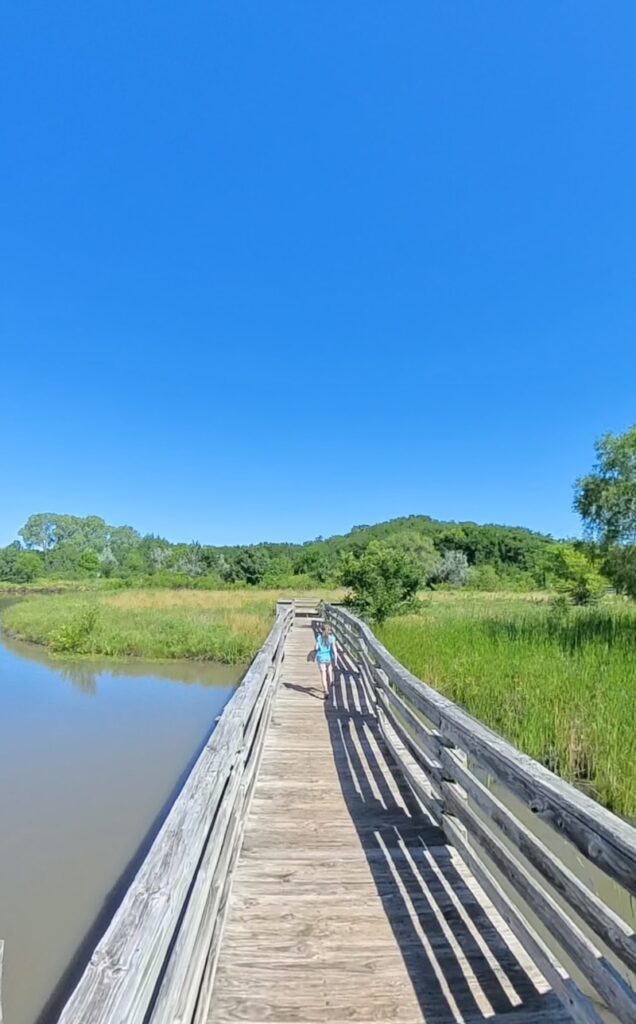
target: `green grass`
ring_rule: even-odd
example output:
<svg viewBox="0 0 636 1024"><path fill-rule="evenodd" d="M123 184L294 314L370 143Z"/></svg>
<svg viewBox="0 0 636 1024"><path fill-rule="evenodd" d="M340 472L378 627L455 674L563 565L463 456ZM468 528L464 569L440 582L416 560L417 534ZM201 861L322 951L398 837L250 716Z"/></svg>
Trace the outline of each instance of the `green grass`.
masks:
<svg viewBox="0 0 636 1024"><path fill-rule="evenodd" d="M112 594L67 594L29 597L7 607L2 614L3 627L11 634L47 646L53 653L120 657L134 656L152 659L175 658L206 659L233 664L250 660L259 648L271 627L275 611L275 595L261 593L169 591L131 591Z"/></svg>
<svg viewBox="0 0 636 1024"><path fill-rule="evenodd" d="M119 658L131 656L152 659L194 659L236 664L251 660L262 644L273 623L277 599L294 597L290 591L229 590L217 591L127 589L113 592L64 593L24 597L2 610L2 625L9 634L45 646L55 654L74 655L94 655ZM333 590L315 594L327 600L341 595Z"/></svg>
<svg viewBox="0 0 636 1024"><path fill-rule="evenodd" d="M572 609L563 615L544 600L484 595L443 595L424 604L420 613L388 620L376 633L384 644L407 668L520 748L570 781L584 785L597 799L615 812L632 819L636 817L636 607L616 600L591 609Z"/></svg>
<svg viewBox="0 0 636 1024"><path fill-rule="evenodd" d="M118 579L76 580L41 577L35 581L22 583L0 581L0 598L4 595L41 594L76 592L112 591L123 588L122 581Z"/></svg>

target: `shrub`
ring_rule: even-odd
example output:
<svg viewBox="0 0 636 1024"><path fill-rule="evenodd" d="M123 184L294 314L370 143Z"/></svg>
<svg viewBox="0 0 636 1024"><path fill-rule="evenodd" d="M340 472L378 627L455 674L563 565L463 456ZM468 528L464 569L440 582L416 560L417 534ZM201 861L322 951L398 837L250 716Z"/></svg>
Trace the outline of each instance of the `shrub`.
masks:
<svg viewBox="0 0 636 1024"><path fill-rule="evenodd" d="M94 606L89 606L72 619L65 623L56 631L51 634L50 645L53 650L58 653L73 653L80 652L84 643L92 633L98 617L98 609Z"/></svg>
<svg viewBox="0 0 636 1024"><path fill-rule="evenodd" d="M486 564L472 567L469 571L467 586L471 589L481 591L488 591L493 592L501 589L502 585L502 581L493 566Z"/></svg>
<svg viewBox="0 0 636 1024"><path fill-rule="evenodd" d="M600 598L607 586L607 582L598 571L585 552L568 544L563 544L560 550L559 578L556 583L557 592L568 596L574 604L582 606L592 604Z"/></svg>
<svg viewBox="0 0 636 1024"><path fill-rule="evenodd" d="M216 591L223 590L226 585L219 575L211 572L210 574L201 576L197 578L193 585L195 590L205 590Z"/></svg>
<svg viewBox="0 0 636 1024"><path fill-rule="evenodd" d="M13 544L0 550L0 580L16 583L26 583L31 582L42 575L43 567L42 557L35 553L21 550L19 544Z"/></svg>
<svg viewBox="0 0 636 1024"><path fill-rule="evenodd" d="M446 551L442 559L429 578L429 583L434 584L447 584L452 587L459 587L463 586L468 582L469 574L469 565L467 557L463 551L455 550L451 550Z"/></svg>
<svg viewBox="0 0 636 1024"><path fill-rule="evenodd" d="M377 622L382 622L391 614L395 613L413 600L422 581L421 571L417 564L404 553L373 540L360 556L348 554L343 560L341 568L341 582L351 590L346 600L355 606L362 614Z"/></svg>

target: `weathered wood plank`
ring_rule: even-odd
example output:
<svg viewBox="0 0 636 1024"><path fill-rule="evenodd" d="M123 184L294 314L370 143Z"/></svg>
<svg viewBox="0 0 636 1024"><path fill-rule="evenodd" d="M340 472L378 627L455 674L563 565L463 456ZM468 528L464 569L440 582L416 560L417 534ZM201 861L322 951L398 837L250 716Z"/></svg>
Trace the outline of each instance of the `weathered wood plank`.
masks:
<svg viewBox="0 0 636 1024"><path fill-rule="evenodd" d="M326 1008L324 999L317 999L312 1004L304 1003L301 1008L296 1002L283 996L274 1000L251 999L246 995L241 998L229 997L218 1002L218 1020L254 1024L265 1021L269 1024L298 1024L299 1019L308 1024L402 1024L422 1024L423 1019L418 1008L413 1009L382 998L366 999L362 993L357 1004L353 1010L348 1002L332 1000ZM488 1016L486 1024L571 1024L571 1019L556 998L552 994L537 1001L537 1006L521 1007L511 1012L498 1013ZM461 1016L462 1024L484 1024L485 1019L482 1013ZM451 1024L456 1018L447 1015L436 1018L446 1024Z"/></svg>
<svg viewBox="0 0 636 1024"><path fill-rule="evenodd" d="M511 811L467 769L461 764L453 751L442 751L440 755L448 776L460 784L479 808L492 820L528 860L596 933L602 940L631 970L636 971L636 936L626 923L594 893L580 881L568 867L562 863L552 851L515 818Z"/></svg>
<svg viewBox="0 0 636 1024"><path fill-rule="evenodd" d="M318 670L304 655L311 643L309 627L296 626L289 643L232 893L214 980L204 975L205 1001L211 993L208 1021L220 1024L231 1021L426 1021L430 1024L448 1024L452 1020L481 1020L506 1007L506 1024L530 1021L530 1007L539 1020L547 1020L542 1001L546 984L436 826L414 800L400 770L394 768L403 741L380 706L378 717L354 662L344 661L328 702L314 699ZM412 765L428 795L430 780L413 759ZM566 1020L553 998L549 1004L551 1021Z"/></svg>
<svg viewBox="0 0 636 1024"><path fill-rule="evenodd" d="M632 970L636 964L636 937L627 924L595 895L477 779L466 763L466 753L557 831L565 835L592 861L631 892L636 892L636 831L526 756L413 676L395 661L364 624L340 609L327 610L347 636L358 632L353 649L359 658L363 646L375 664L370 666L380 710L379 719L386 741L419 800L426 794L422 772L441 786L440 799L427 808L442 821L448 835L454 820L460 820L555 936L562 947L622 1022L636 1024L636 996L625 978L600 953L568 912L531 875L516 854L512 853L468 805L467 794L487 816L595 932L604 943ZM548 961L513 906L507 913L517 913L516 932L556 983ZM594 1009L581 993L575 994L575 1019L586 1020ZM570 985L558 989L570 1011ZM501 911L496 889L487 889ZM489 886L492 880L484 864L480 865ZM474 855L471 851L473 871L480 878ZM430 729L420 715L438 730Z"/></svg>
<svg viewBox="0 0 636 1024"><path fill-rule="evenodd" d="M395 732L387 718L380 712L380 725L383 737L387 746L415 795L422 805L435 822L440 823L443 806L439 792L436 788L432 778L427 776L420 763L408 760L406 748L400 746L400 737Z"/></svg>
<svg viewBox="0 0 636 1024"><path fill-rule="evenodd" d="M437 745L433 745L433 740L431 734L422 723L389 689L378 688L377 699L391 724L402 742L427 774L438 783L443 779L443 767L439 759Z"/></svg>
<svg viewBox="0 0 636 1024"><path fill-rule="evenodd" d="M401 731L397 719L392 716L394 726L410 750L437 781L444 777L459 783L480 808L517 847L528 860L569 903L572 907L629 968L636 971L636 936L626 923L593 893L539 840L464 766L456 750L445 747L388 688L383 686L379 693L379 699L386 712L390 713L389 704L405 719L413 733L410 737ZM431 762L432 752L441 760ZM419 742L425 748L418 751Z"/></svg>
<svg viewBox="0 0 636 1024"><path fill-rule="evenodd" d="M585 856L636 896L636 830L591 799L515 748L504 739L407 671L380 643L366 625L347 612L330 606L329 613L335 620L358 632L393 685L438 728L444 736L463 750L507 787L535 813L573 843Z"/></svg>
<svg viewBox="0 0 636 1024"><path fill-rule="evenodd" d="M636 1024L636 998L625 981L611 964L602 958L600 953L575 923L559 906L543 886L536 881L514 855L493 832L471 809L463 797L458 796L455 784L443 782L442 787L450 812L461 820L471 838L475 838L482 849L556 939L561 948L569 955L607 1004L617 1015L622 1024Z"/></svg>
<svg viewBox="0 0 636 1024"><path fill-rule="evenodd" d="M499 912L523 946L530 953L571 1017L578 1024L602 1024L601 1018L573 980L567 976L546 945L501 888L469 843L465 829L449 815L444 815L443 826L449 839L472 870L477 880L488 895Z"/></svg>
<svg viewBox="0 0 636 1024"><path fill-rule="evenodd" d="M236 830L240 805L240 774L235 772L231 778L199 869L183 922L167 965L152 1013L152 1024L167 1024L176 1020L190 1020L197 999L198 985L208 954L209 944L218 905L222 895L226 868Z"/></svg>
<svg viewBox="0 0 636 1024"><path fill-rule="evenodd" d="M228 704L212 736L199 758L105 935L97 947L77 987L62 1012L59 1024L141 1024L145 1020L181 922L188 917L189 901L194 892L198 901L203 902L202 886L193 885L211 829L226 790L226 783L243 752L246 732L273 663L282 655L282 644L291 622L292 612L281 612L266 642L247 672L242 684ZM197 903L189 915L194 928L200 916Z"/></svg>
<svg viewBox="0 0 636 1024"><path fill-rule="evenodd" d="M283 659L283 642L287 634L286 630L285 637L281 638L279 651L273 662L272 676L269 684L270 692L263 710L259 733L255 737L252 745L246 744L246 755L249 759L249 767L244 771L241 783L242 806L235 819L236 828L227 844L227 859L223 868L223 884L219 881L219 898L210 914L211 927L206 932L206 944L201 947L203 961L196 977L198 984L197 996L192 1015L180 1018L193 1024L206 1024L218 963L218 961L236 866L245 829L248 812L252 802L255 785L273 709L273 699L279 680L280 669ZM194 980L190 983L194 988Z"/></svg>

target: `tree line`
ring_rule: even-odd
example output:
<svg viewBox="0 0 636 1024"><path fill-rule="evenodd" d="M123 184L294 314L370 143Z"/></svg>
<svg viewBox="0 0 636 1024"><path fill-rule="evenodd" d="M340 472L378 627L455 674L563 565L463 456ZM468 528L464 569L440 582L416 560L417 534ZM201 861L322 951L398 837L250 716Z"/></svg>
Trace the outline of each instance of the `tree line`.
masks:
<svg viewBox="0 0 636 1024"><path fill-rule="evenodd" d="M418 514L373 525L357 525L347 534L300 543L266 543L244 546L222 546L172 542L153 534L143 536L130 526L111 526L98 516L81 517L42 512L29 517L13 543L0 550L0 580L17 584L62 580L110 579L114 585L193 586L212 589L231 585L297 589L343 584L354 588L356 571L364 576L402 574L408 582L407 590L424 586L467 586L484 590L564 589L577 603L585 603L611 584L619 591L636 597L636 426L622 435L606 435L596 445L597 461L591 473L577 481L574 502L586 528L586 540L565 542L521 527L442 521Z"/></svg>
<svg viewBox="0 0 636 1024"><path fill-rule="evenodd" d="M344 535L297 544L266 543L229 547L171 542L156 535L142 536L130 526L111 526L98 516L81 517L43 512L29 517L15 542L0 551L0 580L17 583L60 580L108 579L169 586L204 586L251 585L265 587L338 585L351 559L359 559L372 543L406 559L422 584L462 586L468 584L481 589L504 587L523 590L549 587L559 574L561 545L551 538L520 528L469 523L446 523L423 516L412 516L370 526L357 526Z"/></svg>

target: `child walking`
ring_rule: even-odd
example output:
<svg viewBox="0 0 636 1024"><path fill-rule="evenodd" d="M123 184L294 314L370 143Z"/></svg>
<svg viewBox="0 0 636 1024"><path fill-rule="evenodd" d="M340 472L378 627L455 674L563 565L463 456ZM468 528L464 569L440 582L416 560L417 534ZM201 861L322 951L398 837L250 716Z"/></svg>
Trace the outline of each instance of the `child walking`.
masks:
<svg viewBox="0 0 636 1024"><path fill-rule="evenodd" d="M334 670L337 666L337 659L338 655L336 638L334 633L330 629L327 624L323 624L316 638L316 661L320 669L322 685L325 692L325 697L328 695L330 682L332 684L334 680Z"/></svg>

